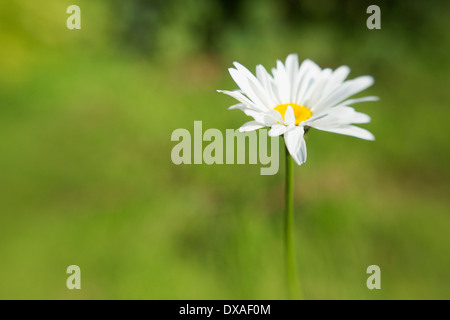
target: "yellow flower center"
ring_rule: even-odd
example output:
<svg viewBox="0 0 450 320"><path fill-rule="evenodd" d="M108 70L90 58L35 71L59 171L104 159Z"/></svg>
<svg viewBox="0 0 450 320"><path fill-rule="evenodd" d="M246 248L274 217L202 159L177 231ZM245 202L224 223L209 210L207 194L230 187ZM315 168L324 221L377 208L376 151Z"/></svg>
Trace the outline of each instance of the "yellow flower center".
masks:
<svg viewBox="0 0 450 320"><path fill-rule="evenodd" d="M299 123L308 119L312 116L312 113L307 107L303 106L293 103L290 103L286 104L282 104L278 105L273 109L279 112L282 116L284 121L285 119L285 113L287 109L288 106L291 106L293 109L295 117L295 125L298 125Z"/></svg>

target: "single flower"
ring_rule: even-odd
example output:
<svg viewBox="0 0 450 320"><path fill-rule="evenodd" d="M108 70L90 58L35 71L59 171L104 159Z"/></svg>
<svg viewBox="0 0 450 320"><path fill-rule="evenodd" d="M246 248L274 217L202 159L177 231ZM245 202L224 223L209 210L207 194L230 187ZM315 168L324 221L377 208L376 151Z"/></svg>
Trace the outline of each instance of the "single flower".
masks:
<svg viewBox="0 0 450 320"><path fill-rule="evenodd" d="M379 100L377 96L369 96L352 99L347 99L369 87L375 82L372 76L361 76L351 80L345 80L350 72L350 67L342 66L333 71L328 68L322 69L312 61L307 59L299 66L298 55L290 54L287 58L285 64L278 60L276 68L272 69L272 75L261 65L256 66L256 76L238 62L234 63L235 68L230 68L229 72L240 89L232 91L218 90L238 100L240 103L232 106L228 109L240 109L247 115L253 117L254 121L248 122L241 126L239 130L245 132L259 129L265 127L270 127L269 136L275 136L284 135L286 147L296 163L300 165L306 161L307 155L304 135L307 129L312 128L356 137L368 140L375 140L374 136L368 131L352 124L370 123L370 117L364 113L356 112L350 105L360 102Z"/></svg>

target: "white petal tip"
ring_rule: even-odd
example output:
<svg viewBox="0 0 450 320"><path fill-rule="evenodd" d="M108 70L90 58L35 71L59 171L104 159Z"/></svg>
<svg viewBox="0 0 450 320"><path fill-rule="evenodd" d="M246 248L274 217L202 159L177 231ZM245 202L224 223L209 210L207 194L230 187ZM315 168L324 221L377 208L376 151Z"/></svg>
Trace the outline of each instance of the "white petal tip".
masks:
<svg viewBox="0 0 450 320"><path fill-rule="evenodd" d="M234 68L228 68L228 70L231 75L236 72L238 72L238 70Z"/></svg>
<svg viewBox="0 0 450 320"><path fill-rule="evenodd" d="M307 160L303 161L300 161L302 160L295 158L297 157L293 157L294 161L297 165L301 165L305 163L306 161Z"/></svg>
<svg viewBox="0 0 450 320"><path fill-rule="evenodd" d="M375 136L369 132L368 132L364 135L356 137L358 138L369 141L375 141Z"/></svg>
<svg viewBox="0 0 450 320"><path fill-rule="evenodd" d="M282 134L276 132L270 131L268 132L268 136L272 137L276 137L281 135L284 133L280 133Z"/></svg>

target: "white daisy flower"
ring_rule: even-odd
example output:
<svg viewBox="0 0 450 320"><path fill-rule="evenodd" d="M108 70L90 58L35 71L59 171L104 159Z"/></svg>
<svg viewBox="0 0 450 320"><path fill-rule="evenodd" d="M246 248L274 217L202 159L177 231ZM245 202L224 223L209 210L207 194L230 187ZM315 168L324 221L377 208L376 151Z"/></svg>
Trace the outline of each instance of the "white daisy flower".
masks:
<svg viewBox="0 0 450 320"><path fill-rule="evenodd" d="M285 144L289 152L297 164L305 163L307 155L304 134L310 128L352 136L368 140L375 140L374 136L368 131L352 124L370 123L370 117L364 113L356 112L350 105L360 102L379 100L374 96L351 99L349 97L366 89L375 82L372 76L363 76L350 80L345 81L350 71L350 67L342 66L333 71L328 68L322 69L311 60L304 60L300 66L297 54L290 54L287 58L285 64L277 60L277 67L272 70L271 76L261 64L256 67L256 76L239 63L234 62L235 68L230 68L229 72L240 89L232 91L218 90L238 100L240 103L232 106L228 109L240 109L247 115L253 117L254 121L248 122L241 126L239 130L245 132L259 129L265 127L270 127L269 136L275 136L284 135Z"/></svg>

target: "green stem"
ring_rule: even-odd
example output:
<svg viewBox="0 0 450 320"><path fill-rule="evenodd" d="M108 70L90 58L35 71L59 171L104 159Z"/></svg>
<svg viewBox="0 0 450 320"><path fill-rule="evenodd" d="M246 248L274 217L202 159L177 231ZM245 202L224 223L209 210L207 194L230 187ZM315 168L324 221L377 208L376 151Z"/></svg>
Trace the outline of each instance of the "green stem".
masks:
<svg viewBox="0 0 450 320"><path fill-rule="evenodd" d="M285 232L286 265L287 277L289 292L289 299L301 299L301 294L299 278L298 278L294 246L294 236L293 231L294 227L293 218L293 194L294 174L293 176L294 168L294 161L286 147L286 178L285 193L286 197Z"/></svg>

